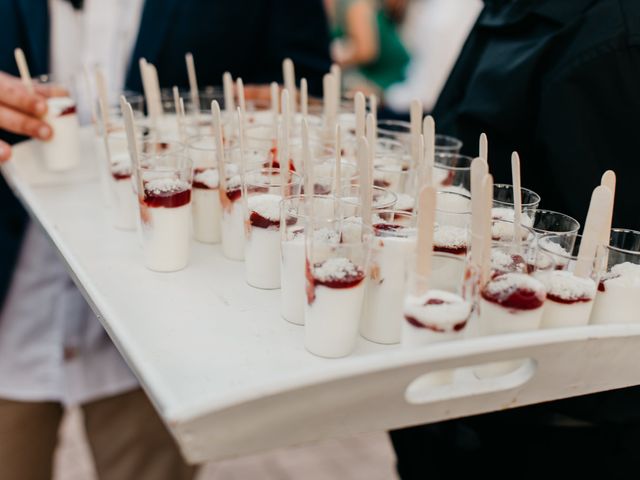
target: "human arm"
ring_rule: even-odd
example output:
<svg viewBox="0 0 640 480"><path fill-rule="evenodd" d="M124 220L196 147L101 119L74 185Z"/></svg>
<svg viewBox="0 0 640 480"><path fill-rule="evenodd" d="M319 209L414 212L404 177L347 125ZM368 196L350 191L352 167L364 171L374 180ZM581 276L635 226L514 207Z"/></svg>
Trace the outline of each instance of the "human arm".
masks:
<svg viewBox="0 0 640 480"><path fill-rule="evenodd" d="M372 62L378 56L379 48L379 40L376 25L375 10L372 5L368 0L356 0L349 5L345 13L345 38L337 42L332 50L333 59L339 64L344 67L366 64Z"/></svg>

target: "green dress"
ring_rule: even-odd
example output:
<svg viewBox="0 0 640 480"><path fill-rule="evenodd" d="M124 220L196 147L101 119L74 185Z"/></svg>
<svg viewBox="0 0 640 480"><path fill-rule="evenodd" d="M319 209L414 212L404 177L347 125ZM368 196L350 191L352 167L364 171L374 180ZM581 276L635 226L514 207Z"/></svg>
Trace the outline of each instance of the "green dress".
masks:
<svg viewBox="0 0 640 480"><path fill-rule="evenodd" d="M410 61L410 57L400 38L395 25L383 10L379 8L376 15L379 40L379 53L377 58L368 64L359 66L358 70L364 77L384 90L393 84L404 81L406 77L406 69ZM359 0L336 0L336 22L333 33L334 38L346 38L346 13L351 5Z"/></svg>

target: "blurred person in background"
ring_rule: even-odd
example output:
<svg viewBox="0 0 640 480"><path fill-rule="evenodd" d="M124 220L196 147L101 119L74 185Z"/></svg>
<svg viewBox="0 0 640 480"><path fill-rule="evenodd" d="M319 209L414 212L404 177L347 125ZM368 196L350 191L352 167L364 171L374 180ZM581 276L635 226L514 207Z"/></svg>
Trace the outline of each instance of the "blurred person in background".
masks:
<svg viewBox="0 0 640 480"><path fill-rule="evenodd" d="M517 150L521 155L523 184L541 195L543 207L584 219L592 192L606 169L613 169L618 177L614 226L640 230L638 193L640 138L637 133L640 104L640 1L634 0L485 0L485 7L472 30L433 111L439 133L453 135L464 141L463 154L478 155L478 136L485 131L489 139L489 167L497 182L511 183L510 153ZM398 471L403 479L446 479L473 476L496 478L536 478L565 475L569 478L638 478L640 467L640 386L391 432L391 436L398 458Z"/></svg>
<svg viewBox="0 0 640 480"><path fill-rule="evenodd" d="M326 9L332 28L333 41L331 50L333 61L343 67L344 88L349 94L359 90L367 94L375 94L380 98L384 98L384 92L391 86L405 79L405 73L410 57L398 33L398 27L404 19L408 0L324 0Z"/></svg>
<svg viewBox="0 0 640 480"><path fill-rule="evenodd" d="M169 432L68 275L49 239L32 222L0 175L0 385L0 478L10 480L46 480L51 478L53 455L65 406L81 405L85 429L100 480L178 480L194 478L195 468L185 465ZM30 94L17 77L14 48L23 48L33 76L49 73L64 81L80 74L84 65L103 65L113 94L125 89L142 91L137 60L142 56L157 66L161 87L188 86L184 54L193 51L201 85L219 84L226 69L250 83L259 84L281 79L281 61L288 56L294 60L298 76L308 78L310 91L319 93L323 75L330 67L328 30L321 0L252 0L244 2L191 0L2 0L0 6L3 26L0 30L0 161L7 161L11 155L10 145L26 136L46 140L56 134L43 120L49 90L40 89ZM265 91L264 87L247 88L247 93Z"/></svg>
<svg viewBox="0 0 640 480"><path fill-rule="evenodd" d="M408 113L411 101L417 98L421 101L424 111L428 112L432 111L466 39L482 8L482 0L413 0L408 3L405 19L400 30L400 35L410 54L411 60L406 71L406 79L390 86L385 93L385 105L395 113Z"/></svg>

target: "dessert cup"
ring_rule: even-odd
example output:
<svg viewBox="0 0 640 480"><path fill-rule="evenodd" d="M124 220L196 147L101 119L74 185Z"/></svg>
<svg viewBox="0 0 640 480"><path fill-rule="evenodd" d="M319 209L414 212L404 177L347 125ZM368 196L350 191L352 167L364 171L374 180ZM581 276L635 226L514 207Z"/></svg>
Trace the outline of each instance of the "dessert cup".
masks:
<svg viewBox="0 0 640 480"><path fill-rule="evenodd" d="M598 289L591 319L591 324L621 324L640 323L640 232L624 229L614 229L611 233L609 246L603 247L603 261L606 267L598 285Z"/></svg>
<svg viewBox="0 0 640 480"><path fill-rule="evenodd" d="M170 272L180 270L187 266L189 258L191 215L192 163L185 155L177 154L149 155L144 158L138 171L139 179L142 186L139 196L140 213L145 264L150 270L161 272Z"/></svg>
<svg viewBox="0 0 640 480"><path fill-rule="evenodd" d="M280 230L280 205L282 198L300 193L301 178L296 174L287 170L283 179L279 168L263 168L246 172L243 193L243 203L245 226L245 271L247 283L254 287L264 289L275 289L280 288L281 237Z"/></svg>
<svg viewBox="0 0 640 480"><path fill-rule="evenodd" d="M282 200L280 221L281 229L281 308L281 315L285 320L298 325L304 325L305 321L304 313L306 301L305 276L305 228L308 220L309 206L309 200L301 195L286 197ZM319 227L315 230L321 235L325 232L331 230L335 224L336 203L333 197L322 195L315 195L312 197L314 218ZM325 228L320 226L325 222Z"/></svg>
<svg viewBox="0 0 640 480"><path fill-rule="evenodd" d="M544 285L547 291L541 327L546 328L554 328L584 326L588 324L594 303L600 272L597 258L586 278L578 277L573 273L582 237L574 234L556 235L551 234L544 236L539 240L535 275Z"/></svg>
<svg viewBox="0 0 640 480"><path fill-rule="evenodd" d="M406 212L382 211L377 214L378 218L373 225L372 232L370 269L366 281L366 292L362 319L360 325L360 332L363 337L376 343L391 344L400 343L403 314L403 301L409 256L416 250L417 232L415 226L415 215Z"/></svg>
<svg viewBox="0 0 640 480"><path fill-rule="evenodd" d="M52 97L47 99L47 112L43 120L51 126L54 135L50 140L40 142L43 160L46 168L53 172L63 172L77 167L80 163L80 151L79 122L76 110L76 103L69 97Z"/></svg>
<svg viewBox="0 0 640 480"><path fill-rule="evenodd" d="M323 223L321 227L309 221L306 239L306 278L307 300L305 308L305 347L312 353L321 357L336 358L349 355L355 347L362 310L368 267L370 232L359 223L360 234L345 242L339 226L329 229ZM309 234L312 227L314 234Z"/></svg>
<svg viewBox="0 0 640 480"><path fill-rule="evenodd" d="M427 278L417 272L415 259L408 264L408 283L403 305L402 340L402 348L419 348L438 343L463 339L472 313L473 305L470 293L473 276L466 277L467 263L466 258L443 253L434 253L431 276ZM425 375L420 380L421 384L436 385L451 383L455 370L443 370ZM455 270L450 269L452 264L456 266Z"/></svg>
<svg viewBox="0 0 640 480"><path fill-rule="evenodd" d="M192 194L193 230L195 240L204 243L215 244L221 242L222 206L220 202L219 183L216 148L214 138L210 136L197 136L189 138L187 145L189 156L194 166L193 189Z"/></svg>

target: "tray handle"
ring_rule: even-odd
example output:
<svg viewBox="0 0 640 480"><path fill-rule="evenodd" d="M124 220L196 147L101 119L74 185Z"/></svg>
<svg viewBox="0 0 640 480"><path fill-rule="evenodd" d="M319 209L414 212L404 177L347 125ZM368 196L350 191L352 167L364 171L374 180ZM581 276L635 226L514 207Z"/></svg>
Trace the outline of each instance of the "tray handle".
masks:
<svg viewBox="0 0 640 480"><path fill-rule="evenodd" d="M513 390L523 387L532 380L536 373L539 364L533 359L530 358L463 367L456 369L442 369L423 374L411 381L404 391L404 398L410 405L421 405L466 397Z"/></svg>

